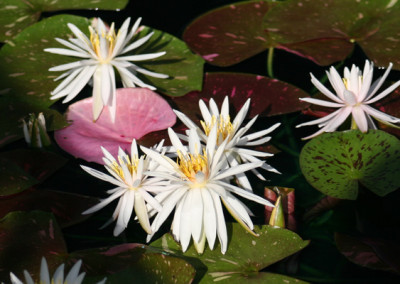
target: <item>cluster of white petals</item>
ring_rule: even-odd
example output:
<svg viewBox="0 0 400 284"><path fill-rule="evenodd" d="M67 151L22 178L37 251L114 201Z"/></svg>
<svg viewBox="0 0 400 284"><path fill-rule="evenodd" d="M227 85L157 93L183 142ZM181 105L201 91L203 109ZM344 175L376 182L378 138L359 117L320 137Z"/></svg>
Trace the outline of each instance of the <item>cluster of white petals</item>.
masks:
<svg viewBox="0 0 400 284"><path fill-rule="evenodd" d="M116 98L115 93L116 89L115 74L115 69L119 73L124 87L146 87L152 90L156 88L145 83L137 77L137 73L141 73L156 78L167 78L168 75L153 72L138 66L132 62L142 61L157 58L165 54L165 52L161 52L145 54L125 55L141 46L149 40L153 34L153 32L131 43L132 38L136 35L142 18L138 18L129 32L130 18L126 19L116 34L113 22L108 29L100 18L97 18L93 27L89 25L90 37L88 37L74 25L69 22L68 27L76 37L68 40L56 38L58 42L68 48L46 48L45 51L51 53L82 58L81 60L65 64L50 68L49 71L66 71L54 80L63 80L52 92L52 99L57 99L65 96L64 103L71 101L84 87L93 78L93 119L96 120L100 115L104 106L108 106L111 116L112 121L115 121L116 105Z"/></svg>
<svg viewBox="0 0 400 284"><path fill-rule="evenodd" d="M372 84L373 74L373 63L367 60L362 73L359 68L353 65L350 71L347 67L344 70L344 76L342 79L335 68L331 67L329 72L325 72L332 86L336 93L336 95L329 90L311 74L311 81L320 92L333 101L328 101L312 98L303 98L300 100L314 104L339 109L324 117L295 126L300 127L310 125L317 125L321 129L315 133L302 139L307 139L312 138L324 132L333 132L345 121L350 114L352 115L352 128L357 128L364 133L369 129L377 129L372 117L384 124L394 126L393 123L400 123L400 119L384 113L369 106L385 97L393 91L400 85L400 81L396 82L379 94L375 95L386 79L392 67L391 63L383 75Z"/></svg>

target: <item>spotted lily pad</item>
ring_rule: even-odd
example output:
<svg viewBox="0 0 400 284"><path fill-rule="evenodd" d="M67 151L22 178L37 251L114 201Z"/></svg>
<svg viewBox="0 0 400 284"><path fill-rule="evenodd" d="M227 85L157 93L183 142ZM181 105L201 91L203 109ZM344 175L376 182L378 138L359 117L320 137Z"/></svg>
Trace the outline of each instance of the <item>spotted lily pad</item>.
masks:
<svg viewBox="0 0 400 284"><path fill-rule="evenodd" d="M116 96L117 106L115 123L111 122L108 109L104 109L99 119L93 123L92 112L92 98L88 98L77 102L69 106L67 114L67 119L71 121L71 125L55 132L55 138L59 146L72 155L83 159L87 161L91 161L103 164L102 158L103 156L100 146L106 148L112 155L117 156L119 147L129 152L132 141L134 138L138 140L138 144L142 144L140 138L147 134L147 141L150 142L148 137L155 131L163 130L175 125L176 117L168 103L160 96L154 92L146 88L124 88L122 89L117 89ZM160 133L156 132L157 139ZM145 145L152 146L155 144ZM159 139L156 143L160 143Z"/></svg>
<svg viewBox="0 0 400 284"><path fill-rule="evenodd" d="M264 20L264 27L273 41L278 42L288 50L295 53L309 58L322 65L327 65L346 58L351 51L354 43L358 43L367 55L378 65L387 66L389 62L393 62L396 69L400 68L400 48L398 39L400 27L400 21L398 21L398 15L400 11L400 5L397 1L385 0L381 1L333 0L287 0L269 10Z"/></svg>
<svg viewBox="0 0 400 284"><path fill-rule="evenodd" d="M206 73L203 88L201 92L192 92L182 97L171 99L177 108L184 113L194 121L198 121L201 115L198 103L201 98L207 102L212 97L219 106L227 95L229 97L229 102L233 105L233 109L238 112L249 97L251 100L251 106L249 111L248 118L252 118L256 115L265 116L271 116L298 111L307 107L309 105L300 101L299 98L309 96L304 91L289 84L278 80L256 75L240 73Z"/></svg>
<svg viewBox="0 0 400 284"><path fill-rule="evenodd" d="M184 32L183 37L184 41L189 45L191 49L202 56L205 60L211 64L219 66L229 66L235 64L263 51L274 44L269 38L268 34L264 31L262 25L264 16L269 9L278 3L270 1L246 1L232 4L213 10L201 16L190 23Z"/></svg>
<svg viewBox="0 0 400 284"><path fill-rule="evenodd" d="M33 24L39 20L42 12L49 12L61 10L86 9L93 9L112 10L124 8L128 2L128 0L116 0L112 1L102 0L77 0L61 1L59 0L53 1L33 0L27 1L3 0L0 3L0 41L4 41L9 40L28 26Z"/></svg>
<svg viewBox="0 0 400 284"><path fill-rule="evenodd" d="M400 187L400 177L398 174L400 170L400 142L396 137L379 130L371 130L366 133L362 133L357 130L343 132L325 133L315 138L306 144L303 148L300 155L300 164L302 172L309 183L315 188L325 194L337 198L355 200L358 194L359 183L379 196L384 196Z"/></svg>
<svg viewBox="0 0 400 284"><path fill-rule="evenodd" d="M255 228L255 232L260 235L258 238L248 233L238 223L228 224L228 235L232 236L225 255L221 254L218 244L212 252L206 247L204 254L198 255L193 245L183 254L179 245L169 233L150 244L169 253L173 253L185 259L195 267L198 274L201 273L201 283L209 283L219 281L229 283L257 282L278 279L276 283L306 283L286 276L260 272L264 268L285 258L299 251L308 245L308 241L304 241L296 234L288 230L269 226L262 226L259 228Z"/></svg>

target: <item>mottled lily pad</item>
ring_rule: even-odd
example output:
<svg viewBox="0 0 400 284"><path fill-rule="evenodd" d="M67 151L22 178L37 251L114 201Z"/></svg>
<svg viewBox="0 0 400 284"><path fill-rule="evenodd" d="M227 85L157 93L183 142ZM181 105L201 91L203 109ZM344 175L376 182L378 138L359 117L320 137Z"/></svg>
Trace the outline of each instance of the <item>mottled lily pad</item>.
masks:
<svg viewBox="0 0 400 284"><path fill-rule="evenodd" d="M356 129L352 131L331 133L325 133L313 139L304 146L300 155L300 164L302 172L309 183L315 188L325 194L333 197L352 200L356 199L358 194L359 182L364 186L379 196L384 196L400 187L400 177L398 174L400 170L400 142L396 137L379 130L370 130L366 133L362 133Z"/></svg>
<svg viewBox="0 0 400 284"><path fill-rule="evenodd" d="M278 3L270 1L248 1L228 5L211 11L202 15L189 24L184 32L183 37L184 41L189 45L191 49L202 56L208 63L219 66L229 66L235 64L263 51L269 47L275 46L268 35L263 29L262 25L264 16L269 9Z"/></svg>
<svg viewBox="0 0 400 284"><path fill-rule="evenodd" d="M283 259L299 251L308 245L308 241L304 241L296 234L288 230L264 225L259 228L256 225L255 232L260 235L258 238L248 233L238 223L228 224L228 235L232 236L225 255L221 254L218 244L212 252L206 247L204 254L198 255L194 247L190 246L186 252L182 253L179 244L175 242L171 234L167 234L150 244L153 246L182 257L194 266L203 276L200 283L209 283L223 280L235 283L243 283L243 281L253 281L255 282L271 278L272 280L274 275L265 275L259 271L270 265ZM280 275L276 278L285 279L282 283L286 281L298 281L298 283L304 283L286 276Z"/></svg>
<svg viewBox="0 0 400 284"><path fill-rule="evenodd" d="M398 19L400 4L395 1L386 0L380 1L316 0L289 0L277 5L266 14L264 22L264 27L273 41L280 43L288 50L311 59L320 64L325 65L331 64L336 61L344 60L351 51L354 43L358 43L367 55L371 59L378 65L387 66L389 62L393 62L396 69L400 68L400 53L398 37L399 37L400 23Z"/></svg>
<svg viewBox="0 0 400 284"><path fill-rule="evenodd" d="M201 99L207 102L212 97L220 107L226 95L228 96L230 104L233 105L234 113L239 111L249 97L251 100L251 106L247 118L251 118L256 115L265 116L273 116L298 111L307 107L309 104L301 102L299 98L309 96L304 91L289 84L278 80L256 75L240 73L206 73L203 88L201 92L192 92L182 97L176 98L172 98L172 100L179 110L184 113L194 121L198 121L201 116L198 102Z"/></svg>
<svg viewBox="0 0 400 284"><path fill-rule="evenodd" d="M112 10L124 8L128 2L128 0L113 0L115 1L99 0L94 1L90 0L47 1L39 0L21 1L9 0L2 0L0 3L0 41L10 40L14 36L23 30L23 29L39 20L42 12L49 12L61 10L86 9L91 9Z"/></svg>
<svg viewBox="0 0 400 284"><path fill-rule="evenodd" d="M66 253L66 246L63 239L61 231L53 215L49 213L39 211L21 212L16 211L8 214L0 220L0 279L9 279L10 270L21 279L25 279L22 277L24 268L38 277L40 270L41 257L45 257L49 265L50 271L54 271L57 264L57 255L62 255Z"/></svg>
<svg viewBox="0 0 400 284"><path fill-rule="evenodd" d="M150 136L153 131L163 130L174 125L176 120L176 116L166 101L160 96L154 92L146 88L123 88L117 90L116 96L117 106L115 123L111 122L108 109L106 107L97 121L93 123L92 112L92 98L88 98L77 102L69 106L67 114L67 119L71 121L71 125L55 132L55 138L59 146L72 155L90 162L92 161L98 163L103 164L101 146L107 149L112 155L117 156L119 147L126 151L130 151L132 140L137 139L137 143L143 145L140 138L147 134L146 141L151 142ZM160 133L156 132L156 137L159 138ZM146 146L152 146L155 144L145 145ZM159 139L156 143L160 143Z"/></svg>

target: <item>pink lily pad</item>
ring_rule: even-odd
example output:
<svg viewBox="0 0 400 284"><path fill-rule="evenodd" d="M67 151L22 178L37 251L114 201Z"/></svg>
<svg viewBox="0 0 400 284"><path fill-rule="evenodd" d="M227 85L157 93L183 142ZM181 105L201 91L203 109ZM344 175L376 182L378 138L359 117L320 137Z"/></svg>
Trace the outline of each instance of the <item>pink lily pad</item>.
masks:
<svg viewBox="0 0 400 284"><path fill-rule="evenodd" d="M203 88L201 92L196 91L188 94L183 97L177 97L171 98L176 105L178 109L184 113L194 121L198 121L201 116L198 104L200 99L208 102L212 97L220 107L225 96L229 96L229 101L235 111L239 111L248 98L251 98L251 105L248 118L252 118L256 115L265 116L273 116L297 111L307 108L308 104L300 101L299 98L308 97L307 93L285 82L261 76L249 74L231 73L206 73Z"/></svg>
<svg viewBox="0 0 400 284"><path fill-rule="evenodd" d="M72 155L90 162L94 162L103 164L102 159L103 155L100 146L104 147L113 155L117 155L119 147L129 152L132 139L137 139L141 145L140 138L149 133L165 129L175 124L176 117L168 103L160 96L151 90L144 88L123 88L116 91L117 109L115 123L112 123L110 117L108 109L104 109L99 119L94 123L92 119L92 98L88 98L77 102L69 106L66 119L72 121L71 125L61 130L55 131L55 138L59 146Z"/></svg>

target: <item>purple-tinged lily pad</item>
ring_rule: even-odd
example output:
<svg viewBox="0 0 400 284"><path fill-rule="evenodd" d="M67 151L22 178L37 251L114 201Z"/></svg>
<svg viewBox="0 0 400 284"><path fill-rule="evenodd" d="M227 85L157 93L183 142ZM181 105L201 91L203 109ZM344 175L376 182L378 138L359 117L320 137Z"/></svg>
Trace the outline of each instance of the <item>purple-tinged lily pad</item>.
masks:
<svg viewBox="0 0 400 284"><path fill-rule="evenodd" d="M78 223L88 218L87 214L82 216L82 212L98 203L98 199L81 195L63 192L48 190L39 190L31 189L19 194L0 198L0 218L1 218L11 211L25 211L40 210L50 212L54 214L60 226L64 228Z"/></svg>
<svg viewBox="0 0 400 284"><path fill-rule="evenodd" d="M260 237L255 237L246 231L238 223L228 224L228 235L232 236L225 255L221 254L219 244L211 251L207 247L202 255L198 255L193 245L183 254L180 247L169 233L157 240L150 245L177 255L191 263L196 269L204 271L204 267L208 267L200 283L210 283L223 280L235 283L251 283L250 281L257 283L261 279L265 280L270 278L274 280L273 275L269 276L260 271L268 266L281 260L301 250L310 242L302 240L297 234L288 230L264 225L259 228L256 226L255 231ZM275 282L278 283L292 283L291 281L299 281L294 283L305 283L282 275L277 275L284 278L283 282Z"/></svg>
<svg viewBox="0 0 400 284"><path fill-rule="evenodd" d="M133 139L137 139L139 144L141 144L140 138L147 134L168 128L175 124L176 117L168 103L162 97L150 90L145 88L126 88L122 89L117 89L116 97L117 103L116 118L114 123L111 122L108 109L106 107L97 122L93 122L92 115L92 98L88 98L77 102L69 106L67 114L67 120L71 121L71 125L55 132L55 138L59 146L72 155L90 162L95 162L103 164L102 158L103 156L100 146L104 147L113 155L117 155L119 146L126 151L130 151L130 146Z"/></svg>
<svg viewBox="0 0 400 284"><path fill-rule="evenodd" d="M400 260L399 262L400 247L397 243L390 241L376 238L358 237L354 237L339 233L335 233L335 242L340 252L348 259L352 262L368 268L393 272L398 273L400 272Z"/></svg>
<svg viewBox="0 0 400 284"><path fill-rule="evenodd" d="M309 183L315 188L325 194L337 198L353 200L357 198L358 192L358 182L379 196L383 196L399 188L400 184L400 162L400 141L395 137L389 134L379 130L370 130L366 133L362 133L357 130L343 132L325 133L316 137L306 144L303 148L300 155L300 164L302 172Z"/></svg>
<svg viewBox="0 0 400 284"><path fill-rule="evenodd" d="M351 51L353 43L358 43L367 55L371 59L378 65L387 66L389 62L393 62L396 68L400 68L400 51L398 38L400 34L400 22L398 18L400 6L396 1L359 1L337 0L287 0L269 10L264 19L264 27L272 40L284 46L287 50L311 59L316 62L323 65L331 64L336 61L344 60ZM327 50L329 46L333 47Z"/></svg>
<svg viewBox="0 0 400 284"><path fill-rule="evenodd" d="M274 45L270 40L267 33L263 29L262 25L264 16L267 11L278 3L263 1L251 1L247 2L235 3L211 11L194 20L185 30L183 36L184 41L189 45L191 49L202 56L208 63L219 66L229 66L240 62L257 54Z"/></svg>
<svg viewBox="0 0 400 284"><path fill-rule="evenodd" d="M42 12L51 12L61 10L88 9L93 9L112 10L124 8L128 2L128 0L118 0L110 1L106 0L86 1L77 0L59 1L48 1L34 0L26 1L2 0L0 3L0 42L10 40L23 29L39 20Z"/></svg>
<svg viewBox="0 0 400 284"><path fill-rule="evenodd" d="M50 271L54 271L55 267L60 264L57 260L57 255L64 255L66 252L66 246L62 237L62 233L53 215L49 213L38 211L32 211L30 212L12 212L8 214L0 220L0 279L4 280L9 278L9 274L11 271L21 279L25 279L22 276L25 269L34 274L34 278L38 277L40 270L41 257L45 257L49 265Z"/></svg>
<svg viewBox="0 0 400 284"><path fill-rule="evenodd" d="M206 102L212 97L219 106L227 95L229 97L229 101L235 112L239 111L249 97L251 100L251 107L247 118L251 118L256 115L265 116L273 116L298 111L306 108L309 104L300 101L299 98L308 97L307 93L294 86L276 79L271 79L263 76L240 73L206 73L203 88L201 92L191 92L183 97L175 98L171 98L179 110L184 113L194 121L198 121L201 116L198 102L199 103L200 98Z"/></svg>

